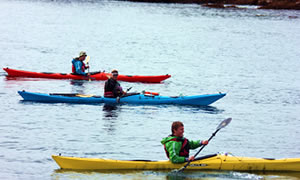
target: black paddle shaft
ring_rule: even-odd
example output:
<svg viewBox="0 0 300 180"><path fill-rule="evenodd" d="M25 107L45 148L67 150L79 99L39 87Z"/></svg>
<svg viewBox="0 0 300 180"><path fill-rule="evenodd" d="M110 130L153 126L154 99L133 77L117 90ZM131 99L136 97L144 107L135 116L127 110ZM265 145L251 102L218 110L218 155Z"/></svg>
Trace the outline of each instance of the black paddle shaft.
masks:
<svg viewBox="0 0 300 180"><path fill-rule="evenodd" d="M131 87L127 89L126 92L126 93L132 89L132 87Z"/></svg>
<svg viewBox="0 0 300 180"><path fill-rule="evenodd" d="M122 94L121 96L116 98L116 102L119 103L120 103L120 98L126 97L126 95ZM127 89L126 92L126 93L132 89L132 87L131 87Z"/></svg>
<svg viewBox="0 0 300 180"><path fill-rule="evenodd" d="M226 118L228 119L223 120L219 125L214 133L213 132L211 136L208 140L208 142L215 136L217 132L226 126L231 122L232 118ZM188 162L185 166L178 170L180 171L177 172L180 172L184 170L192 161L188 161ZM206 145L203 145L199 150L194 156L195 157L199 154Z"/></svg>
<svg viewBox="0 0 300 180"><path fill-rule="evenodd" d="M208 140L208 142L213 138L220 129L217 129L211 136ZM202 146L199 150L194 156L195 157L199 154L206 145L206 144Z"/></svg>

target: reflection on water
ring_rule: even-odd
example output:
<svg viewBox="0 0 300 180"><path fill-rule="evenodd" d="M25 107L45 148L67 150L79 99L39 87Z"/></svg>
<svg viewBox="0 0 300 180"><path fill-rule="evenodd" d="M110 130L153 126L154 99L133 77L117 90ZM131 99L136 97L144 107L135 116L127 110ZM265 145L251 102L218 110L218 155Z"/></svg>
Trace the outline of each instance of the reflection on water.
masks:
<svg viewBox="0 0 300 180"><path fill-rule="evenodd" d="M219 114L225 111L223 109L219 109L215 107L211 106L201 106L200 109L200 111L202 111L209 114Z"/></svg>
<svg viewBox="0 0 300 180"><path fill-rule="evenodd" d="M104 104L103 107L103 111L104 111L103 115L103 119L105 123L103 129L109 133L110 134L114 134L114 133L116 129L115 127L117 123L117 119L119 111L120 106L119 106L112 104Z"/></svg>
<svg viewBox="0 0 300 180"><path fill-rule="evenodd" d="M72 85L71 88L72 88L72 92L75 92L81 94L85 94L85 88L84 84L88 82L89 81L81 80L70 80L70 84Z"/></svg>
<svg viewBox="0 0 300 180"><path fill-rule="evenodd" d="M8 74L5 72L0 72L0 76L6 76Z"/></svg>
<svg viewBox="0 0 300 180"><path fill-rule="evenodd" d="M210 114L220 114L224 112L226 110L220 109L216 108L218 107L210 106L198 106L194 105L196 106L188 105L179 105L177 106L180 110L184 111L188 111L198 113L200 112Z"/></svg>
<svg viewBox="0 0 300 180"><path fill-rule="evenodd" d="M87 81L81 80L70 80L70 84L76 86L83 86L83 84Z"/></svg>
<svg viewBox="0 0 300 180"><path fill-rule="evenodd" d="M182 173L175 173L171 171L149 171L127 170L100 170L95 171L69 170L57 169L53 171L51 176L55 179L61 179L79 177L82 179L94 178L95 179L100 178L118 179L123 178L127 179L131 179L133 176L139 179L162 179L172 180L195 179L205 179L209 180L222 179L244 179L251 180L270 179L274 180L279 179L299 179L299 173L275 173L277 172L261 173L238 172L228 171L186 171Z"/></svg>
<svg viewBox="0 0 300 180"><path fill-rule="evenodd" d="M118 117L117 110L118 110L118 106L113 104L104 104L103 107L103 111L105 112L104 115L104 119L112 119Z"/></svg>
<svg viewBox="0 0 300 180"><path fill-rule="evenodd" d="M189 128L188 137L204 137L214 130L219 119L230 116L237 120L223 132L205 152L229 151L249 157L299 157L299 110L299 66L299 52L300 35L299 31L300 19L300 12L296 11L210 9L195 5L118 2L120 1L82 0L26 0L18 1L0 0L0 21L0 47L2 67L13 67L26 69L50 71L55 68L60 73L69 68L71 57L77 55L78 51L85 50L94 57L90 62L92 68L112 70L116 68L125 74L152 75L171 73L172 77L162 84L120 83L125 87L133 86L136 91L147 90L169 95L184 93L189 95L210 93L220 91L230 91L231 95L209 106L203 107L168 105L122 105L112 106L57 103L42 104L29 102L19 103L21 98L17 93L18 90L46 93L66 93L103 94L104 81L87 81L32 78L6 78L3 70L0 76L1 127L0 136L9 143L0 147L0 168L0 179L61 179L158 179L175 178L167 173L149 171L118 173L91 172L86 174L74 172L55 173L49 178L57 167L48 155L58 152L65 152L80 156L133 159L137 158L158 159L165 158L159 141L168 131L172 121L181 120ZM255 176L251 173L215 172L187 172L180 178L193 179L254 179L261 176L271 178L272 174ZM274 174L275 178L296 177L290 174ZM7 146L12 142L18 141L18 146ZM86 22L78 29L78 22ZM291 137L283 141L281 137Z"/></svg>
<svg viewBox="0 0 300 180"><path fill-rule="evenodd" d="M246 172L240 173L236 173L229 171L200 171L202 172L196 171L187 171L183 173L173 172L172 171L166 175L167 179L169 180L173 180L192 179L248 179L255 180L264 179L264 177L255 174L245 173Z"/></svg>

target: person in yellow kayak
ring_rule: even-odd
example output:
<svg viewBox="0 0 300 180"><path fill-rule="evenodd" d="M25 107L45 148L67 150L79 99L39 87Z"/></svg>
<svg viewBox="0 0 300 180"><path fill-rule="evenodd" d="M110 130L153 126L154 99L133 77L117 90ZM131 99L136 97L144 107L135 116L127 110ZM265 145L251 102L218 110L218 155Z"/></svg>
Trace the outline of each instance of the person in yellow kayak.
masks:
<svg viewBox="0 0 300 180"><path fill-rule="evenodd" d="M196 158L193 156L189 156L189 150L191 149L195 149L202 146L202 145L206 145L208 144L208 140L204 140L190 141L187 139L183 137L184 130L184 126L182 122L178 121L176 121L172 123L172 127L171 128L172 134L167 137L163 138L161 142L164 146L165 151L167 156L173 164L174 163L183 163L185 162L194 160Z"/></svg>
<svg viewBox="0 0 300 180"><path fill-rule="evenodd" d="M114 98L126 95L126 93L122 88L117 80L118 75L118 71L116 70L112 70L111 75L112 73L112 77L108 77L110 78L105 82L104 91L104 97L113 98Z"/></svg>
<svg viewBox="0 0 300 180"><path fill-rule="evenodd" d="M86 64L82 61L84 61L87 55L85 51L81 51L79 54L79 56L73 59L72 62L72 73L78 75L82 75L87 76L87 73L85 73L85 70L89 68L89 66L85 65Z"/></svg>

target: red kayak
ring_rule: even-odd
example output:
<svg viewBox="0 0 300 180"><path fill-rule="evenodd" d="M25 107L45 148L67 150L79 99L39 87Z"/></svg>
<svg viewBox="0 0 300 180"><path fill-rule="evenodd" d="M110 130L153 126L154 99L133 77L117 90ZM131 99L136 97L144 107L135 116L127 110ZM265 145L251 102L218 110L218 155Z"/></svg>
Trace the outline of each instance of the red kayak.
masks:
<svg viewBox="0 0 300 180"><path fill-rule="evenodd" d="M85 80L107 80L111 75L111 73L101 72L93 72L89 73L92 75L88 76L76 75L68 73L61 73L41 72L34 72L19 70L7 68L2 69L8 73L8 77L20 77L41 78L60 79L64 79ZM118 78L119 81L133 82L154 83L159 83L164 80L172 76L167 74L166 75L150 76L130 75L119 75Z"/></svg>

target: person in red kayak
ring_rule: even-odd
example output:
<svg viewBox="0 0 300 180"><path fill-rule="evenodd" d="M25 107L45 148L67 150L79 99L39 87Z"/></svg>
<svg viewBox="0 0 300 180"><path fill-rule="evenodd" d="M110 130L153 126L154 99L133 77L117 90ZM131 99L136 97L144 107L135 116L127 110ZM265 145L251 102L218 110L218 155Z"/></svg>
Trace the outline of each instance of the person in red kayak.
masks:
<svg viewBox="0 0 300 180"><path fill-rule="evenodd" d="M118 71L116 70L112 70L111 75L112 73L112 77L111 77L105 82L104 91L104 97L114 98L122 96L124 96L126 93L122 88L117 80L118 75Z"/></svg>
<svg viewBox="0 0 300 180"><path fill-rule="evenodd" d="M72 73L78 75L82 75L87 76L87 73L85 73L85 70L89 68L89 66L85 65L86 64L82 61L84 61L87 55L85 51L81 51L79 54L79 56L73 59L72 62Z"/></svg>
<svg viewBox="0 0 300 180"><path fill-rule="evenodd" d="M182 122L178 121L176 121L172 123L172 127L171 128L172 134L167 137L163 138L161 142L164 146L165 151L167 156L173 164L174 163L183 163L185 162L194 160L196 158L193 156L189 156L189 150L191 149L195 149L202 146L202 145L206 145L208 144L208 140L204 140L190 141L187 139L183 137L184 130L184 126Z"/></svg>

